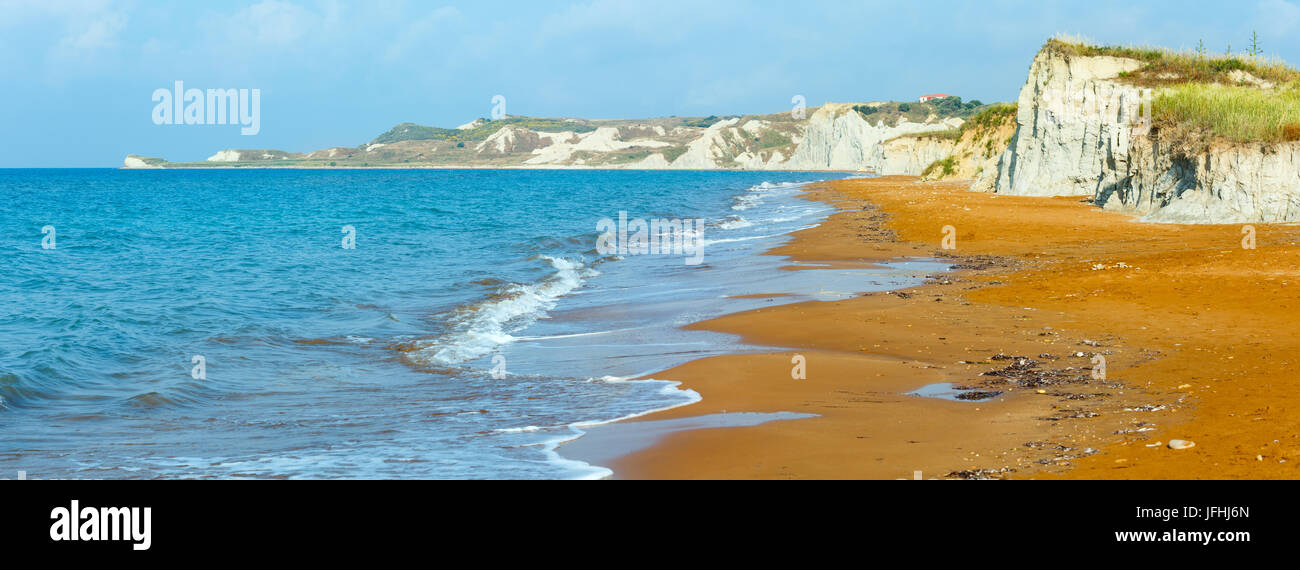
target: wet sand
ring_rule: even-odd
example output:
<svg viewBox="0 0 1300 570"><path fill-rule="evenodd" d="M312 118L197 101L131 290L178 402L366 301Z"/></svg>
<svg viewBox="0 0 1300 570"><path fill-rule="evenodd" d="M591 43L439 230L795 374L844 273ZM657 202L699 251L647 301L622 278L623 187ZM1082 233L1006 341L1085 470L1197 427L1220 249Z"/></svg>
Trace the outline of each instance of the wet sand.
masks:
<svg viewBox="0 0 1300 570"><path fill-rule="evenodd" d="M965 183L922 183L911 177L833 181L812 187L809 197L834 203L840 210L823 225L797 233L790 244L770 252L802 263L877 263L911 257L947 259L957 267L914 289L758 309L692 325L699 328L741 335L746 342L774 347L770 353L720 356L698 360L655 375L700 392L703 401L623 423L654 422L741 412L817 414L812 418L775 421L749 426L657 431L656 442L603 462L620 478L1174 478L1300 478L1300 379L1290 361L1300 358L1300 325L1291 313L1300 303L1300 226L1255 224L1257 249L1242 248L1242 226L1187 226L1138 223L1075 198L1031 198L969 193ZM989 399L958 401L909 394L939 382L997 395ZM942 249L944 225L955 228L956 249ZM791 378L796 354L806 362L806 379ZM1168 449L1171 438L1196 442L1192 449Z"/></svg>

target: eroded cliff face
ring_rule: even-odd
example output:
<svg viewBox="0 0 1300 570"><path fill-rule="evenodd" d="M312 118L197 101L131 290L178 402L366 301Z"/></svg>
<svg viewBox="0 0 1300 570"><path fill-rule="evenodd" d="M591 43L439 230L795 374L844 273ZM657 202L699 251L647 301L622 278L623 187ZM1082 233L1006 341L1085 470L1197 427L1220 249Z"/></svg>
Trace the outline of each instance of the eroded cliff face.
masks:
<svg viewBox="0 0 1300 570"><path fill-rule="evenodd" d="M1121 73L1138 69L1143 65L1139 61L1109 57L1070 57L1048 49L1038 54L1031 66L1029 77L1018 98L1017 130L1007 150L1000 159L992 189L999 193L1034 196L1093 195L1120 182L1124 176L1133 132L1128 123L1139 118L1142 91L1115 81Z"/></svg>
<svg viewBox="0 0 1300 570"><path fill-rule="evenodd" d="M1160 129L1149 130L1139 123L1144 110L1142 90L1118 81L1121 73L1142 68L1142 62L1123 58L1069 56L1046 48L1036 57L1019 98L1016 133L998 161L995 173L979 177L971 189L1017 195L1042 196L1087 195L1105 209L1137 215L1141 221L1180 223L1262 223L1300 220L1300 143L1218 144L1204 151L1190 154L1174 141L1161 139Z"/></svg>
<svg viewBox="0 0 1300 570"><path fill-rule="evenodd" d="M921 122L901 121L892 125L883 121L879 124L871 124L848 104L825 104L809 117L802 141L788 161L768 167L808 170L869 170L888 175L917 175L935 159L923 162L920 156L943 152L934 148L914 148L904 145L885 147L885 142L903 135L961 127L962 121L954 118L941 121Z"/></svg>
<svg viewBox="0 0 1300 570"><path fill-rule="evenodd" d="M900 121L894 124L869 122L849 104L828 103L818 108L791 130L780 131L790 139L791 147L770 149L755 149L746 143L751 140L761 140L766 132L774 129L771 122L760 119L728 119L714 124L685 146L685 152L669 161L660 153L652 154L642 161L627 166L631 168L708 169L785 170L825 170L870 171L885 174L918 175L933 159L924 162L915 156L911 148L901 147L885 150L885 142L905 134L936 131L959 127L963 122L958 118L925 122ZM928 150L924 156L943 154L943 150Z"/></svg>
<svg viewBox="0 0 1300 570"><path fill-rule="evenodd" d="M876 147L874 160L878 172L882 174L894 174L914 176L920 176L928 166L952 156L956 148L955 140L937 137L913 136L903 136L885 142Z"/></svg>
<svg viewBox="0 0 1300 570"><path fill-rule="evenodd" d="M986 124L971 123L962 128L956 138L949 136L928 134L906 135L884 142L877 150L882 172L921 176L924 180L958 179L976 181L974 186L986 192L996 178L998 161L1015 132L1015 116L999 116Z"/></svg>
<svg viewBox="0 0 1300 570"><path fill-rule="evenodd" d="M1130 155L1131 176L1127 182L1097 196L1097 202L1105 208L1141 216L1142 221L1177 223L1217 223L1286 222L1300 220L1300 143L1224 146L1190 158L1163 148L1158 139L1145 139L1134 147Z"/></svg>

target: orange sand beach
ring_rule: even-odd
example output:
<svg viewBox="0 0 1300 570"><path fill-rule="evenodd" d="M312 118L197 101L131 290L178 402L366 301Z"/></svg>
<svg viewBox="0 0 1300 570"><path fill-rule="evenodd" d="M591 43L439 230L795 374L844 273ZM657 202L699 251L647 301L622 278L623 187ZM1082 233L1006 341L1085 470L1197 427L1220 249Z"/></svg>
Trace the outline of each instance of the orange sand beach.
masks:
<svg viewBox="0 0 1300 570"><path fill-rule="evenodd" d="M838 211L823 225L797 233L792 243L768 253L807 263L865 264L907 257L948 259L957 268L905 291L866 294L841 301L795 303L725 316L693 326L741 335L748 343L775 347L771 353L727 355L697 360L655 375L699 392L702 402L630 420L649 422L741 412L793 412L817 416L751 426L676 431L605 464L625 479L898 479L902 478L1271 479L1300 477L1300 419L1300 382L1290 360L1300 359L1300 325L1289 313L1300 304L1300 226L1255 224L1255 249L1245 248L1243 226L1145 224L1098 208L1080 198L1033 198L968 192L966 183L887 177L829 182L811 187L808 197L836 204ZM971 390L969 401L922 397L908 393L940 382ZM791 378L796 354L806 361L806 379ZM942 249L944 226L955 228L955 249ZM580 446L560 448L564 455L583 460ZM1172 449L1170 440L1194 442L1193 448Z"/></svg>

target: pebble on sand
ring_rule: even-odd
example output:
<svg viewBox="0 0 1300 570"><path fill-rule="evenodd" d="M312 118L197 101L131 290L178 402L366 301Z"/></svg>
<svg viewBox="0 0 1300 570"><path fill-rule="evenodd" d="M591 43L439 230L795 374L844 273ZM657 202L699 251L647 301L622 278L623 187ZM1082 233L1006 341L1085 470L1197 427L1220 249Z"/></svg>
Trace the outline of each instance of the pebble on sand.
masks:
<svg viewBox="0 0 1300 570"><path fill-rule="evenodd" d="M1194 447L1195 443L1191 441L1185 440L1174 439L1168 443L1168 447L1175 450L1188 449Z"/></svg>

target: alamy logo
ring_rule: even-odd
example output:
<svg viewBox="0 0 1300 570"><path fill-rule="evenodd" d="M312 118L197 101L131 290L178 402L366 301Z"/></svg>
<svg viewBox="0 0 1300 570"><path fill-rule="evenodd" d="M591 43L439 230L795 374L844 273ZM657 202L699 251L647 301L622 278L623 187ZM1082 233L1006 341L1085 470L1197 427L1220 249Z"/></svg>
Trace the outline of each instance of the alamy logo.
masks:
<svg viewBox="0 0 1300 570"><path fill-rule="evenodd" d="M507 101L505 96L498 94L492 97L491 101L493 105L490 115L493 121L507 118L506 107Z"/></svg>
<svg viewBox="0 0 1300 570"><path fill-rule="evenodd" d="M81 507L78 500L72 500L68 508L58 507L51 510L50 517L53 521L49 535L52 541L128 541L133 543L133 550L148 550L151 546L151 508L126 507Z"/></svg>
<svg viewBox="0 0 1300 570"><path fill-rule="evenodd" d="M807 102L805 96L797 94L792 97L791 102L793 106L791 112L791 118L795 120L802 120L806 118L806 110Z"/></svg>
<svg viewBox="0 0 1300 570"><path fill-rule="evenodd" d="M47 250L52 250L57 249L56 228L51 225L44 225L41 230L43 235L41 242L42 249Z"/></svg>
<svg viewBox="0 0 1300 570"><path fill-rule="evenodd" d="M241 135L257 135L260 131L260 89L213 89L203 90L194 88L185 89L182 81L175 81L173 90L162 88L153 91L152 99L156 104L152 113L152 121L157 125L241 125Z"/></svg>
<svg viewBox="0 0 1300 570"><path fill-rule="evenodd" d="M942 235L941 246L942 250L955 250L957 246L957 232L955 227L951 225L946 225L941 228Z"/></svg>
<svg viewBox="0 0 1300 570"><path fill-rule="evenodd" d="M596 251L602 255L684 255L686 265L698 265L702 262L704 243L703 235L704 219L652 219L648 221L640 218L628 219L626 211L620 211L617 223L611 218L603 218L596 223L596 230L601 232L596 241Z"/></svg>

